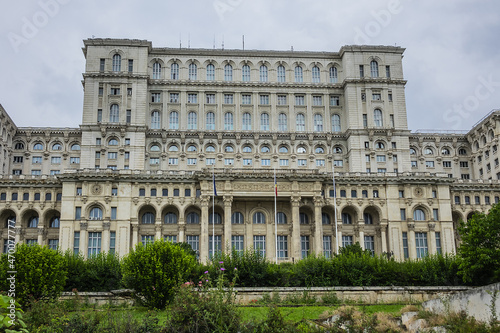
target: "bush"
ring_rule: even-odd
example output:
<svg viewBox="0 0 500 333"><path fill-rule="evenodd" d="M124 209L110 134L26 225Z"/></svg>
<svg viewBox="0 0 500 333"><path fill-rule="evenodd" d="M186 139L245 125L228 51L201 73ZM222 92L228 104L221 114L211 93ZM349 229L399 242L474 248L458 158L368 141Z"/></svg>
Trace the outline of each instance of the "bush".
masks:
<svg viewBox="0 0 500 333"><path fill-rule="evenodd" d="M120 261L117 255L109 253L107 254L102 252L85 259L81 253L76 254L69 250L64 253L64 257L68 273L68 278L64 290L69 291L76 289L79 291L108 291L120 288L122 277Z"/></svg>
<svg viewBox="0 0 500 333"><path fill-rule="evenodd" d="M13 299L13 298L8 296L0 295L0 327L1 331L10 332L14 333L17 332L21 332L28 333L27 326L24 322L23 317L23 311L20 307L20 304Z"/></svg>
<svg viewBox="0 0 500 333"><path fill-rule="evenodd" d="M123 282L126 287L135 290L135 294L141 303L150 308L164 309L166 305L173 297L175 288L181 283L191 276L196 266L196 260L192 255L188 254L178 245L160 240L146 246L139 244L124 258L122 264Z"/></svg>
<svg viewBox="0 0 500 333"><path fill-rule="evenodd" d="M25 308L28 304L31 297L35 300L46 299L55 299L61 294L67 277L67 273L62 254L47 247L43 247L39 245L34 245L18 244L15 249L15 253L10 255L4 254L0 259L0 289L6 291L10 289L10 280L6 279L11 275L15 275L15 299ZM14 274L6 273L13 270L18 272Z"/></svg>

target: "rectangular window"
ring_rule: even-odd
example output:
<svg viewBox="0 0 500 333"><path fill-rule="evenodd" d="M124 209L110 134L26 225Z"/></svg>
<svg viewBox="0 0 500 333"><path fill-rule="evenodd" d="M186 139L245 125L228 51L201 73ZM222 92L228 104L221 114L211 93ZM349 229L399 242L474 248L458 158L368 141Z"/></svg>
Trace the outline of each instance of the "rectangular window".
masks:
<svg viewBox="0 0 500 333"><path fill-rule="evenodd" d="M214 165L215 163L215 158L207 158L206 161L206 165Z"/></svg>
<svg viewBox="0 0 500 333"><path fill-rule="evenodd" d="M164 239L166 242L177 243L177 236L175 235L166 235L165 234Z"/></svg>
<svg viewBox="0 0 500 333"><path fill-rule="evenodd" d="M198 103L197 100L197 94L196 94L190 93L192 94L188 94L188 103L196 104Z"/></svg>
<svg viewBox="0 0 500 333"><path fill-rule="evenodd" d="M154 236L152 235L142 235L141 238L141 242L143 246L148 246L146 245L150 244L154 243Z"/></svg>
<svg viewBox="0 0 500 333"><path fill-rule="evenodd" d="M356 198L357 196L357 191L355 190L351 190L351 198Z"/></svg>
<svg viewBox="0 0 500 333"><path fill-rule="evenodd" d="M371 252L372 256L375 254L374 237L375 236L364 236L364 242L365 250L367 250Z"/></svg>
<svg viewBox="0 0 500 333"><path fill-rule="evenodd" d="M187 165L196 165L197 163L197 159L195 158L188 158L187 161Z"/></svg>
<svg viewBox="0 0 500 333"><path fill-rule="evenodd" d="M343 235L342 238L342 247L347 247L345 246L353 245L353 236L347 236Z"/></svg>
<svg viewBox="0 0 500 333"><path fill-rule="evenodd" d="M178 158L169 158L168 161L169 165L178 165Z"/></svg>
<svg viewBox="0 0 500 333"><path fill-rule="evenodd" d="M309 255L310 251L310 247L309 236L301 236L301 255L302 259L306 258Z"/></svg>
<svg viewBox="0 0 500 333"><path fill-rule="evenodd" d="M170 103L179 103L179 93L170 93Z"/></svg>
<svg viewBox="0 0 500 333"><path fill-rule="evenodd" d="M128 62L128 72L132 73L133 71L133 59L129 59Z"/></svg>
<svg viewBox="0 0 500 333"><path fill-rule="evenodd" d="M16 163L22 163L23 161L23 156L14 156L13 158L13 162Z"/></svg>
<svg viewBox="0 0 500 333"><path fill-rule="evenodd" d="M179 189L174 189L173 193L174 197L178 197L180 194L180 193Z"/></svg>
<svg viewBox="0 0 500 333"><path fill-rule="evenodd" d="M48 241L48 245L49 249L53 250L57 250L58 248L58 244L59 240L57 239L49 239Z"/></svg>
<svg viewBox="0 0 500 333"><path fill-rule="evenodd" d="M485 203L486 205L490 205L491 204L490 201L490 197L489 196L485 196Z"/></svg>
<svg viewBox="0 0 500 333"><path fill-rule="evenodd" d="M469 205L470 203L470 197L469 196L465 196L465 204Z"/></svg>
<svg viewBox="0 0 500 333"><path fill-rule="evenodd" d="M415 238L416 246L417 258L422 258L426 256L427 256L428 252L427 233L421 232L415 232Z"/></svg>
<svg viewBox="0 0 500 333"><path fill-rule="evenodd" d="M111 87L110 89L111 95L120 95L120 88L116 87Z"/></svg>
<svg viewBox="0 0 500 333"><path fill-rule="evenodd" d="M399 195L399 198L404 198L404 190L400 190L398 191Z"/></svg>
<svg viewBox="0 0 500 333"><path fill-rule="evenodd" d="M252 159L243 159L243 165L246 166L251 166L252 164Z"/></svg>
<svg viewBox="0 0 500 333"><path fill-rule="evenodd" d="M377 155L376 157L376 161L379 162L386 162L386 156L384 155Z"/></svg>
<svg viewBox="0 0 500 333"><path fill-rule="evenodd" d="M278 105L286 105L287 103L287 96L285 95L278 95L277 98Z"/></svg>
<svg viewBox="0 0 500 333"><path fill-rule="evenodd" d="M440 232L435 232L436 246L436 253L440 255L442 254L441 241L440 236Z"/></svg>
<svg viewBox="0 0 500 333"><path fill-rule="evenodd" d="M266 236L253 236L253 245L254 251L260 255L261 257L265 257L266 251Z"/></svg>
<svg viewBox="0 0 500 333"><path fill-rule="evenodd" d="M145 189L144 188L140 188L139 191L139 196L145 196Z"/></svg>
<svg viewBox="0 0 500 333"><path fill-rule="evenodd" d="M405 208L401 208L400 211L400 217L401 221L406 221L406 212Z"/></svg>
<svg viewBox="0 0 500 333"><path fill-rule="evenodd" d="M101 138L96 138L96 145L99 146L100 146L102 141L101 142Z"/></svg>
<svg viewBox="0 0 500 333"><path fill-rule="evenodd" d="M162 191L162 196L168 196L168 189L167 188L163 188Z"/></svg>
<svg viewBox="0 0 500 333"><path fill-rule="evenodd" d="M184 196L186 197L190 197L191 195L191 189L185 189L185 192Z"/></svg>
<svg viewBox="0 0 500 333"><path fill-rule="evenodd" d="M340 106L340 97L337 95L331 95L330 98L330 106Z"/></svg>
<svg viewBox="0 0 500 333"><path fill-rule="evenodd" d="M278 259L284 259L288 258L288 247L287 236L277 236L277 246L278 254L277 252Z"/></svg>
<svg viewBox="0 0 500 333"><path fill-rule="evenodd" d="M297 166L307 166L307 160L305 159L298 159L297 162Z"/></svg>
<svg viewBox="0 0 500 333"><path fill-rule="evenodd" d="M80 233L79 231L75 231L74 234L74 238L73 251L76 255L79 251L80 247Z"/></svg>
<svg viewBox="0 0 500 333"><path fill-rule="evenodd" d="M117 207L111 207L111 220L116 220L117 218Z"/></svg>
<svg viewBox="0 0 500 333"><path fill-rule="evenodd" d="M81 220L81 207L75 207L75 220Z"/></svg>
<svg viewBox="0 0 500 333"><path fill-rule="evenodd" d="M60 174L60 170L50 170L50 175L55 175Z"/></svg>
<svg viewBox="0 0 500 333"><path fill-rule="evenodd" d="M443 161L443 167L446 168L451 168L451 161Z"/></svg>
<svg viewBox="0 0 500 333"><path fill-rule="evenodd" d="M323 105L322 100L322 96L315 96L311 97L313 98L313 105L316 106L321 106Z"/></svg>
<svg viewBox="0 0 500 333"><path fill-rule="evenodd" d="M389 78L391 77L390 66L386 66L386 77Z"/></svg>
<svg viewBox="0 0 500 333"><path fill-rule="evenodd" d="M240 254L244 252L244 236L240 235L236 235L238 236L231 236L231 246L233 251L235 251Z"/></svg>
<svg viewBox="0 0 500 333"><path fill-rule="evenodd" d="M233 94L224 94L224 104L234 104L234 99Z"/></svg>
<svg viewBox="0 0 500 333"><path fill-rule="evenodd" d="M234 165L234 158L225 158L224 163L224 165L228 166L229 165Z"/></svg>
<svg viewBox="0 0 500 333"><path fill-rule="evenodd" d="M381 94L379 93L373 93L372 96L372 100L375 101L381 101L382 97L381 99Z"/></svg>
<svg viewBox="0 0 500 333"><path fill-rule="evenodd" d="M32 175L37 176L41 175L41 170L32 170L31 173Z"/></svg>
<svg viewBox="0 0 500 333"><path fill-rule="evenodd" d="M259 105L269 105L269 95L259 95L260 101Z"/></svg>
<svg viewBox="0 0 500 333"><path fill-rule="evenodd" d="M368 127L368 123L367 114L364 114L362 115L363 119L363 127L366 128Z"/></svg>
<svg viewBox="0 0 500 333"><path fill-rule="evenodd" d="M154 103L160 103L161 101L161 93L157 92L153 92L152 94L151 92L151 102Z"/></svg>
<svg viewBox="0 0 500 333"><path fill-rule="evenodd" d="M439 219L438 209L433 209L433 217L435 221L438 221Z"/></svg>
<svg viewBox="0 0 500 333"><path fill-rule="evenodd" d="M29 199L29 193L23 193L23 199L24 201L28 201Z"/></svg>
<svg viewBox="0 0 500 333"><path fill-rule="evenodd" d="M70 164L79 164L80 162L80 157L70 157Z"/></svg>
<svg viewBox="0 0 500 333"><path fill-rule="evenodd" d="M117 159L117 152L108 152L108 159Z"/></svg>
<svg viewBox="0 0 500 333"><path fill-rule="evenodd" d="M325 160L323 159L317 159L316 162L316 166L319 167L324 167L325 165Z"/></svg>
<svg viewBox="0 0 500 333"><path fill-rule="evenodd" d="M188 235L187 237L186 235L186 242L191 246L192 250L196 252L198 257L199 255L199 235L193 236Z"/></svg>
<svg viewBox="0 0 500 333"><path fill-rule="evenodd" d="M331 236L323 236L323 253L325 258L331 258L332 254L332 240Z"/></svg>
<svg viewBox="0 0 500 333"><path fill-rule="evenodd" d="M250 105L251 103L251 95L249 94L243 94L242 97L242 104L246 105Z"/></svg>
<svg viewBox="0 0 500 333"><path fill-rule="evenodd" d="M413 168L417 168L418 166L418 165L417 161L411 161L411 167Z"/></svg>
<svg viewBox="0 0 500 333"><path fill-rule="evenodd" d="M334 166L339 167L343 167L343 160L334 160ZM323 165L324 167L324 164Z"/></svg>
<svg viewBox="0 0 500 333"><path fill-rule="evenodd" d="M270 166L270 159L262 159L261 162L261 166Z"/></svg>
<svg viewBox="0 0 500 333"><path fill-rule="evenodd" d="M207 238L209 238L208 246L209 258L212 258L214 253L213 252L214 249L215 253L220 253L222 250L222 239L221 235L215 235L213 236L211 235ZM211 245L214 244L214 247Z"/></svg>
<svg viewBox="0 0 500 333"><path fill-rule="evenodd" d="M32 163L35 164L41 164L42 162L42 157L40 156L33 156L32 159Z"/></svg>
<svg viewBox="0 0 500 333"><path fill-rule="evenodd" d="M280 159L279 161L279 165L282 166L289 166L289 160L287 159Z"/></svg>
<svg viewBox="0 0 500 333"><path fill-rule="evenodd" d="M468 162L466 161L461 161L459 164L461 168L468 168Z"/></svg>
<svg viewBox="0 0 500 333"><path fill-rule="evenodd" d="M101 58L100 61L100 72L104 72L105 68L105 59Z"/></svg>
<svg viewBox="0 0 500 333"><path fill-rule="evenodd" d="M305 96L301 95L297 95L299 96L295 96L295 105L300 106L306 105L305 104Z"/></svg>
<svg viewBox="0 0 500 333"><path fill-rule="evenodd" d="M88 235L88 257L90 257L93 255L99 254L101 251L101 232L89 232Z"/></svg>
<svg viewBox="0 0 500 333"><path fill-rule="evenodd" d="M340 190L340 197L341 197L345 198L346 196L346 190Z"/></svg>
<svg viewBox="0 0 500 333"><path fill-rule="evenodd" d="M110 240L109 253L111 254L115 254L116 248L116 233L115 231L111 231L110 234Z"/></svg>
<svg viewBox="0 0 500 333"><path fill-rule="evenodd" d="M363 78L364 76L364 65L359 65L359 68L360 78Z"/></svg>
<svg viewBox="0 0 500 333"><path fill-rule="evenodd" d="M461 179L470 179L470 174L461 174Z"/></svg>
<svg viewBox="0 0 500 333"><path fill-rule="evenodd" d="M402 232L402 236L403 250L404 258L407 259L409 258L408 239L407 232Z"/></svg>
<svg viewBox="0 0 500 333"><path fill-rule="evenodd" d="M215 104L215 94L206 94L206 104Z"/></svg>

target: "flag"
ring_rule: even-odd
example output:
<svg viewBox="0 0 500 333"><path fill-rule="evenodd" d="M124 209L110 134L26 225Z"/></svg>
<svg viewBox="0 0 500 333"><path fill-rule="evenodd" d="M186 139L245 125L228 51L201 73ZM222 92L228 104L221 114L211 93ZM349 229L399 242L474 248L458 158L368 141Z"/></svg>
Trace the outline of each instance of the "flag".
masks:
<svg viewBox="0 0 500 333"><path fill-rule="evenodd" d="M277 187L276 170L275 169L274 178L275 192L275 196L279 195L278 194Z"/></svg>
<svg viewBox="0 0 500 333"><path fill-rule="evenodd" d="M213 190L214 196L217 196L216 187L215 179L215 175L213 172Z"/></svg>

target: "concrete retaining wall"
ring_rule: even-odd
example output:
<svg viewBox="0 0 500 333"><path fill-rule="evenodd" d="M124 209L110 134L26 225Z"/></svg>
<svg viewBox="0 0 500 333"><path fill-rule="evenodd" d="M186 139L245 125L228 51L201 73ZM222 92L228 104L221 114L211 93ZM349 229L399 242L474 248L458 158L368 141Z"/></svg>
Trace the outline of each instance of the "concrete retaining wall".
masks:
<svg viewBox="0 0 500 333"><path fill-rule="evenodd" d="M427 301L422 304L423 308L428 311L441 314L465 312L476 319L483 322L489 322L492 318L493 313L495 313L496 318L500 320L500 283L496 283L488 286L480 287L450 295L442 295L438 298Z"/></svg>
<svg viewBox="0 0 500 333"><path fill-rule="evenodd" d="M470 290L472 288L459 286L461 287L331 287L327 288L323 287L301 288L235 288L237 295L237 302L240 304L250 304L260 299L266 294L272 295L277 292L282 299L288 296L294 295L301 296L306 292L311 297L315 297L319 300L322 296L334 293L338 299L344 302L349 301L360 302L369 304L384 303L420 303L438 297L462 291ZM89 302L87 303L100 305L107 304L114 304L133 303L132 290L117 290L110 292L84 292L78 293L79 300ZM64 292L60 299L73 299L77 294L70 292Z"/></svg>

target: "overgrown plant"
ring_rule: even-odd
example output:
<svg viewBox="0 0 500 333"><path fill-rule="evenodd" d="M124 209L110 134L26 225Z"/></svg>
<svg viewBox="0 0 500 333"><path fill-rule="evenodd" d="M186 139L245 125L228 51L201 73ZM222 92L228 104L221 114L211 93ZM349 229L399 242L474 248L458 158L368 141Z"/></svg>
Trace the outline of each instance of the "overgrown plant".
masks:
<svg viewBox="0 0 500 333"><path fill-rule="evenodd" d="M4 295L0 295L0 331L8 333L28 333L27 326L24 321L23 314L24 313L20 306L20 304L14 300L14 298Z"/></svg>

